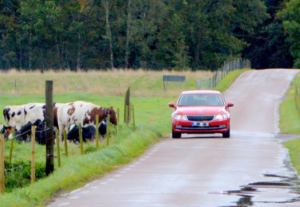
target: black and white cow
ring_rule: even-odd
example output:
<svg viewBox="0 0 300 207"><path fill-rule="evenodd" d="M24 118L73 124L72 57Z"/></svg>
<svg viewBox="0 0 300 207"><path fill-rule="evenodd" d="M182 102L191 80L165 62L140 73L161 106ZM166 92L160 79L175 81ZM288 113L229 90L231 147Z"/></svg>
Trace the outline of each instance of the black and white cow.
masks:
<svg viewBox="0 0 300 207"><path fill-rule="evenodd" d="M34 123L38 120L44 120L45 118L45 111L46 105L43 103L29 103L27 104L15 106L6 106L3 110L3 114L7 127L11 127L18 131L25 125L30 122L30 123ZM53 107L54 109L54 127L58 128L57 120L57 116L56 112L58 108L59 107L64 104L59 103L55 103ZM8 134L9 139L11 139L12 135L9 131Z"/></svg>
<svg viewBox="0 0 300 207"><path fill-rule="evenodd" d="M31 139L31 135L32 133L31 128L33 125L36 126L35 133L35 141L40 144L43 145L47 144L46 143L46 128L45 121L42 121L39 119L32 123L29 121L27 124L23 125L21 129L17 131L16 136L18 141L21 142L26 142L30 140Z"/></svg>
<svg viewBox="0 0 300 207"><path fill-rule="evenodd" d="M94 125L88 125L82 127L82 131L83 141L86 142L86 140L92 141L95 138L96 134L96 129ZM73 143L77 143L80 141L79 132L79 128L77 124L75 124L71 126L67 135L67 139L73 141L75 142ZM107 125L106 120L105 120L101 122L98 128L99 134L103 137L106 133L107 129Z"/></svg>

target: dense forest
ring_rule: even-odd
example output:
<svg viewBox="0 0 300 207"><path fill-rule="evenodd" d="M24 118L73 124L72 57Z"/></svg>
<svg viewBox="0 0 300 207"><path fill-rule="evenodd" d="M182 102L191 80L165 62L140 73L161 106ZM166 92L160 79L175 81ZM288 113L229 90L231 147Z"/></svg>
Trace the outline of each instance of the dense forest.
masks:
<svg viewBox="0 0 300 207"><path fill-rule="evenodd" d="M252 68L283 68L300 67L300 0L154 0L11 0L0 0L0 70L6 70L11 68L43 71L49 69L62 70L66 69L77 70L121 68L129 68L134 69L141 68L159 70L163 69L182 70L215 70L225 62L237 58L245 58L251 60Z"/></svg>

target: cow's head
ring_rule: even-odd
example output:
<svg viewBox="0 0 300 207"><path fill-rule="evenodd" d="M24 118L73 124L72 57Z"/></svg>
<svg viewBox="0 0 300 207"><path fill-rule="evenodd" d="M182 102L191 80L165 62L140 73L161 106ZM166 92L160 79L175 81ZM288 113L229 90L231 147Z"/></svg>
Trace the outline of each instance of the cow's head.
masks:
<svg viewBox="0 0 300 207"><path fill-rule="evenodd" d="M9 114L10 108L9 107L5 107L3 110L3 115L6 122L8 123L10 119L10 115Z"/></svg>
<svg viewBox="0 0 300 207"><path fill-rule="evenodd" d="M12 132L16 131L16 128L15 127L7 126L6 126L1 123L0 124L0 133L3 134L4 134L5 139L13 139L13 135L14 133Z"/></svg>
<svg viewBox="0 0 300 207"><path fill-rule="evenodd" d="M111 108L107 108L107 112L110 116L110 120L109 120L112 124L117 125L117 118L115 110L114 111L113 107L109 107Z"/></svg>

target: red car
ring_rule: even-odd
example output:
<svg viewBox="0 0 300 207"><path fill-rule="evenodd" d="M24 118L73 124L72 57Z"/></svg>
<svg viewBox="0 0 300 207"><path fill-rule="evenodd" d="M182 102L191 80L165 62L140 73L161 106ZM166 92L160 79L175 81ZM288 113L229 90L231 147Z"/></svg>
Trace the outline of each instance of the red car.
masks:
<svg viewBox="0 0 300 207"><path fill-rule="evenodd" d="M192 91L186 91L182 92L175 106L173 102L169 103L169 106L174 108L172 115L172 138L181 138L181 134L186 133L186 134L217 133L222 133L224 138L230 138L230 114L229 107L233 107L233 103L230 102L226 103L224 98L221 93L222 92L211 90L196 90Z"/></svg>

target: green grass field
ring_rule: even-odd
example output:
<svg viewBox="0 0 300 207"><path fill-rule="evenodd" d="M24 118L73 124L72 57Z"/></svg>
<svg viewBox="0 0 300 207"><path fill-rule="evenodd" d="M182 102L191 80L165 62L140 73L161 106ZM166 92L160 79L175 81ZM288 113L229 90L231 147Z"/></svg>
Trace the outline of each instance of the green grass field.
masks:
<svg viewBox="0 0 300 207"><path fill-rule="evenodd" d="M180 88L178 83L170 83L168 86L168 91L164 91L162 85L162 73L154 73L152 74L147 70L144 75L140 70L136 76L132 71L128 71L129 74L123 72L118 75L113 72L113 79L114 85L125 85L122 81L128 80L126 87L117 87L117 90L106 88L103 91L100 87L98 93L92 93L91 88L98 88L97 83L92 81L92 77L81 86L85 74L79 74L75 77L69 78L64 74L65 79L59 79L69 86L73 81L77 88L83 88L86 86L87 93L73 91L65 93L54 93L54 102L58 102L63 103L78 100L90 101L101 106L108 107L113 106L115 109L120 108L120 133L111 138L109 147L106 146L106 140L102 141L99 149L95 150L95 143L91 142L84 145L86 155L80 155L80 149L78 145L69 143L69 157L65 157L62 145L61 144L62 164L62 168L58 167L56 159L55 162L55 170L53 174L36 182L26 187L7 191L4 196L0 196L0 200L1 206L44 206L51 197L57 193L66 192L81 186L90 181L101 177L106 173L116 169L120 166L129 162L140 155L148 148L160 140L159 138L169 137L171 130L171 117L172 109L168 107L168 102L176 102L179 94L184 90L196 90L196 80L204 77L195 77L197 73L186 72L187 81ZM32 77L32 74L22 74L22 78L18 74L12 73L10 80L17 78L31 86L28 89L22 88L22 92L13 90L10 93L6 91L0 97L0 109L7 105L16 105L31 102L45 102L44 89L41 82L38 84L37 77ZM127 126L122 123L123 115L124 94L129 85L131 88L131 101L135 108L135 117L137 129L133 134L131 125ZM15 143L12 160L15 161L26 161L30 160L31 154L30 143L21 144ZM226 90L238 75L245 70L239 70L231 73L218 84L217 88L222 91ZM36 153L36 161L40 163L45 162L45 146L37 146ZM5 152L6 159L8 159L10 146L6 141ZM36 83L39 88L35 89L29 84ZM45 75L40 74L40 79L49 79L50 76L45 78ZM112 75L105 73L107 79ZM112 95L106 95L110 89ZM96 76L96 72L89 75ZM1 113L0 120L4 120ZM185 75L183 72L179 75ZM78 82L76 85L74 79ZM57 150L55 146L55 155ZM212 76L212 72L208 74ZM53 76L56 74L49 74Z"/></svg>

